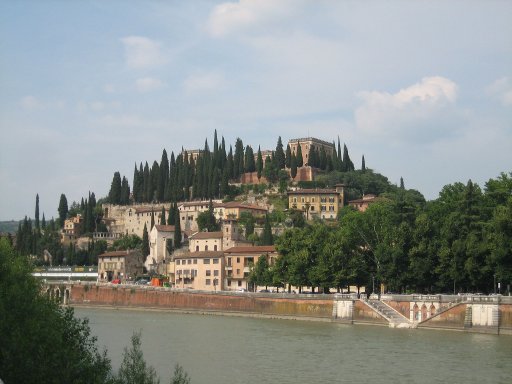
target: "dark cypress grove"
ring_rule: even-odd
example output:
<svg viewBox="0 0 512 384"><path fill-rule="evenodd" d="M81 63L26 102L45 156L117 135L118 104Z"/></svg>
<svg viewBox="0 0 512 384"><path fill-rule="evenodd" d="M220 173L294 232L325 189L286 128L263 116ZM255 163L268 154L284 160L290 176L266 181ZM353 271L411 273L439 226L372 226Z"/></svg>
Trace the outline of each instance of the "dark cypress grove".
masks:
<svg viewBox="0 0 512 384"><path fill-rule="evenodd" d="M61 195L58 208L59 218L59 224L61 228L64 226L64 222L67 217L68 213L68 205L66 196L62 193Z"/></svg>
<svg viewBox="0 0 512 384"><path fill-rule="evenodd" d="M36 198L35 215L35 227L36 229L40 229L39 214L39 196L40 195L36 194Z"/></svg>
<svg viewBox="0 0 512 384"><path fill-rule="evenodd" d="M297 160L295 154L293 154L291 155L290 166L290 170L291 178L294 180L297 174Z"/></svg>
<svg viewBox="0 0 512 384"><path fill-rule="evenodd" d="M165 225L166 223L165 213L165 209L163 205L162 207L160 219L160 225Z"/></svg>
<svg viewBox="0 0 512 384"><path fill-rule="evenodd" d="M144 258L146 258L149 254L150 253L149 240L148 231L145 223L143 230L142 247L142 253Z"/></svg>
<svg viewBox="0 0 512 384"><path fill-rule="evenodd" d="M123 205L128 205L130 201L130 187L127 178L123 176L121 184L120 204Z"/></svg>
<svg viewBox="0 0 512 384"><path fill-rule="evenodd" d="M248 172L254 172L256 171L256 167L253 150L251 146L247 145L246 147L245 154L245 171Z"/></svg>
<svg viewBox="0 0 512 384"><path fill-rule="evenodd" d="M177 249L181 247L181 242L182 238L181 229L180 216L179 211L177 208L177 203L176 206L174 213L174 217L175 223L174 222L175 227L174 236L174 248Z"/></svg>
<svg viewBox="0 0 512 384"><path fill-rule="evenodd" d="M239 138L237 138L235 146L235 153L233 158L234 166L234 171L233 178L237 180L239 179L241 175L244 171L244 149L242 140Z"/></svg>
<svg viewBox="0 0 512 384"><path fill-rule="evenodd" d="M296 156L297 160L297 165L298 167L302 167L304 164L302 151L301 146L299 143Z"/></svg>
<svg viewBox="0 0 512 384"><path fill-rule="evenodd" d="M364 154L362 157L362 162L361 169L363 173L366 171L365 160Z"/></svg>
<svg viewBox="0 0 512 384"><path fill-rule="evenodd" d="M285 164L286 168L291 168L291 158L292 156L291 149L289 145L287 145L285 156Z"/></svg>
<svg viewBox="0 0 512 384"><path fill-rule="evenodd" d="M120 204L121 200L121 178L120 174L117 170L114 174L110 190L108 196L109 202L112 204Z"/></svg>
<svg viewBox="0 0 512 384"><path fill-rule="evenodd" d="M257 155L256 166L257 175L258 179L260 179L262 174L263 168L263 160L261 150L259 146Z"/></svg>
<svg viewBox="0 0 512 384"><path fill-rule="evenodd" d="M280 135L278 138L278 142L277 142L275 154L274 154L278 168L279 169L284 169L286 164L286 160L282 142Z"/></svg>
<svg viewBox="0 0 512 384"><path fill-rule="evenodd" d="M346 144L344 144L343 156L343 160L344 170L346 172L354 171L354 165L349 156L348 150Z"/></svg>

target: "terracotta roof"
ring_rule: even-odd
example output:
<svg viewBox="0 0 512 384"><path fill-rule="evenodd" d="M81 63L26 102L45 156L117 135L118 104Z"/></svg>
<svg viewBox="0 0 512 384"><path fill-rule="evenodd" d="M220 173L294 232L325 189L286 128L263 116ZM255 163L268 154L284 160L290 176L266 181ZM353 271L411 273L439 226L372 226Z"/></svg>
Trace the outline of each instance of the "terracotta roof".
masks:
<svg viewBox="0 0 512 384"><path fill-rule="evenodd" d="M347 203L349 204L353 204L370 203L379 202L390 201L386 198L372 195L367 195L360 199L351 200Z"/></svg>
<svg viewBox="0 0 512 384"><path fill-rule="evenodd" d="M256 205L240 203L241 202L232 201L234 202L231 202L216 204L215 207L230 208L238 208L251 209L256 210L267 211L267 208Z"/></svg>
<svg viewBox="0 0 512 384"><path fill-rule="evenodd" d="M340 195L338 194L340 193L333 189L299 189L301 190L293 191L288 191L289 196L290 195L295 195L314 194L335 194Z"/></svg>
<svg viewBox="0 0 512 384"><path fill-rule="evenodd" d="M136 253L140 253L140 251L139 250L135 250L131 249L133 250L126 250L116 251L106 252L102 254L98 255L98 257L117 257L124 256Z"/></svg>
<svg viewBox="0 0 512 384"><path fill-rule="evenodd" d="M191 236L189 237L192 239L205 239L222 238L223 236L223 232L219 231L217 232L198 232Z"/></svg>
<svg viewBox="0 0 512 384"><path fill-rule="evenodd" d="M224 253L259 253L272 252L276 252L275 246L271 245L272 246L238 246L230 248L224 251Z"/></svg>
<svg viewBox="0 0 512 384"><path fill-rule="evenodd" d="M175 261L177 259L198 258L220 258L225 254L221 251L200 251L198 252L187 252L175 257Z"/></svg>
<svg viewBox="0 0 512 384"><path fill-rule="evenodd" d="M156 229L161 232L174 232L175 230L175 226L173 225L155 225Z"/></svg>

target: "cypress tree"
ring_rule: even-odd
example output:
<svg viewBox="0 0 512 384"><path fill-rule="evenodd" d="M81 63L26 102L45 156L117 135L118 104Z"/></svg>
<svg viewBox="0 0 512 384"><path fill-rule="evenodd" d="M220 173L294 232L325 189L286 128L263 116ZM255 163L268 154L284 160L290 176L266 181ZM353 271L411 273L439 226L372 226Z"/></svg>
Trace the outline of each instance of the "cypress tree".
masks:
<svg viewBox="0 0 512 384"><path fill-rule="evenodd" d="M160 219L160 225L164 225L166 224L165 211L164 206L162 206L161 214Z"/></svg>
<svg viewBox="0 0 512 384"><path fill-rule="evenodd" d="M291 178L294 180L297 174L297 160L295 154L292 154L291 157L290 166L290 170Z"/></svg>
<svg viewBox="0 0 512 384"><path fill-rule="evenodd" d="M235 151L233 159L234 167L233 175L235 179L239 179L239 178L244 171L244 149L242 140L239 138L237 138L235 146Z"/></svg>
<svg viewBox="0 0 512 384"><path fill-rule="evenodd" d="M60 228L63 228L65 219L67 218L68 212L68 205L66 197L64 194L61 194L58 210L59 216L59 222Z"/></svg>
<svg viewBox="0 0 512 384"><path fill-rule="evenodd" d="M146 160L143 171L143 187L144 193L143 198L143 202L147 202L151 201L152 196L151 195L151 182L149 166Z"/></svg>
<svg viewBox="0 0 512 384"><path fill-rule="evenodd" d="M120 204L121 205L127 205L129 204L130 196L130 186L129 186L127 178L123 176L121 184Z"/></svg>
<svg viewBox="0 0 512 384"><path fill-rule="evenodd" d="M366 171L365 160L364 154L362 157L362 162L361 169L363 173Z"/></svg>
<svg viewBox="0 0 512 384"><path fill-rule="evenodd" d="M224 168L222 172L222 178L220 188L220 196L222 197L228 194L229 190L229 179L228 172L227 168Z"/></svg>
<svg viewBox="0 0 512 384"><path fill-rule="evenodd" d="M349 156L348 151L346 144L344 144L343 157L343 161L344 171L348 172L353 171L355 170L354 165L351 160Z"/></svg>
<svg viewBox="0 0 512 384"><path fill-rule="evenodd" d="M165 188L168 182L169 174L169 162L166 150L164 149L162 154L161 161L159 166L160 172L160 177L158 187L158 200L160 201L164 201L165 192Z"/></svg>
<svg viewBox="0 0 512 384"><path fill-rule="evenodd" d="M174 205L171 203L170 207L169 205L169 210L167 218L167 225L174 225Z"/></svg>
<svg viewBox="0 0 512 384"><path fill-rule="evenodd" d="M253 150L251 146L247 145L246 147L245 154L245 171L248 172L254 172L256 171L256 167Z"/></svg>
<svg viewBox="0 0 512 384"><path fill-rule="evenodd" d="M174 248L177 249L181 247L182 234L181 233L181 226L179 210L175 209L175 219L174 244Z"/></svg>
<svg viewBox="0 0 512 384"><path fill-rule="evenodd" d="M35 215L35 227L36 229L40 229L39 214L39 196L40 195L36 194L36 198Z"/></svg>
<svg viewBox="0 0 512 384"><path fill-rule="evenodd" d="M400 188L401 190L405 190L405 187L403 177L400 177Z"/></svg>
<svg viewBox="0 0 512 384"><path fill-rule="evenodd" d="M133 198L135 202L138 202L139 196L138 184L139 182L139 176L137 166L135 162L133 177Z"/></svg>
<svg viewBox="0 0 512 384"><path fill-rule="evenodd" d="M327 157L326 152L324 146L320 147L319 158L319 168L323 170L325 170L327 166Z"/></svg>
<svg viewBox="0 0 512 384"><path fill-rule="evenodd" d="M261 244L259 245L273 245L273 238L272 231L268 215L265 216L265 220L264 229L262 235Z"/></svg>
<svg viewBox="0 0 512 384"><path fill-rule="evenodd" d="M276 150L274 155L278 169L284 169L286 164L285 153L284 153L282 141L280 136L279 135L278 140L276 147Z"/></svg>
<svg viewBox="0 0 512 384"><path fill-rule="evenodd" d="M149 238L146 224L144 224L143 234L142 243L142 252L144 259L150 254Z"/></svg>
<svg viewBox="0 0 512 384"><path fill-rule="evenodd" d="M120 204L121 200L121 178L120 174L117 170L114 174L114 175L108 197L110 203L113 204Z"/></svg>
<svg viewBox="0 0 512 384"><path fill-rule="evenodd" d="M292 156L291 149L288 143L286 150L286 154L285 163L286 168L291 168L291 160Z"/></svg>
<svg viewBox="0 0 512 384"><path fill-rule="evenodd" d="M298 147L296 156L297 164L298 167L302 167L304 164L302 151L300 143L298 143Z"/></svg>
<svg viewBox="0 0 512 384"><path fill-rule="evenodd" d="M151 217L151 223L150 230L152 230L155 224L154 212L152 208Z"/></svg>
<svg viewBox="0 0 512 384"><path fill-rule="evenodd" d="M43 213L41 225L43 229L46 229L46 225L48 224L46 224L45 215L43 211Z"/></svg>
<svg viewBox="0 0 512 384"><path fill-rule="evenodd" d="M260 179L262 174L263 168L263 162L261 150L259 145L258 149L256 165L256 168L258 180Z"/></svg>

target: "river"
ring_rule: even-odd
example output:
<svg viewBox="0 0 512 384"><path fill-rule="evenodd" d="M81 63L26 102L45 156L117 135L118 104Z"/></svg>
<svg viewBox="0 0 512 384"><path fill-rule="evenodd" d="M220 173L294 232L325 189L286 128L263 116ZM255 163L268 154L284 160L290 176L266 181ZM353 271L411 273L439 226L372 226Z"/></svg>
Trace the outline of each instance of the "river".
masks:
<svg viewBox="0 0 512 384"><path fill-rule="evenodd" d="M142 331L142 346L146 360L160 375L162 384L167 384L175 363L181 364L188 373L193 384L277 383L281 384L328 383L512 383L512 336L502 336L445 331L394 329L377 326L346 325L334 323L191 314L157 311L91 308L75 308L76 316L89 318L92 333L98 337L98 344L107 348L114 370L119 368L124 347L129 346L131 334L136 331Z"/></svg>

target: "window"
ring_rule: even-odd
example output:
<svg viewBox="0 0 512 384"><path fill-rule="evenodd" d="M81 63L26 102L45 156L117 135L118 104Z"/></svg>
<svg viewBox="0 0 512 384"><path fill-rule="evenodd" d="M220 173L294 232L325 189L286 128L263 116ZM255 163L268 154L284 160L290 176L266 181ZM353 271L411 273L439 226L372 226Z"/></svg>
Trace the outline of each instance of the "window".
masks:
<svg viewBox="0 0 512 384"><path fill-rule="evenodd" d="M303 203L305 202L305 198L303 196L301 199L302 204Z"/></svg>
<svg viewBox="0 0 512 384"><path fill-rule="evenodd" d="M204 259L204 264L210 264L210 259Z"/></svg>
<svg viewBox="0 0 512 384"><path fill-rule="evenodd" d="M194 259L193 262L193 264L197 264L197 259Z"/></svg>
<svg viewBox="0 0 512 384"><path fill-rule="evenodd" d="M176 260L176 264L179 265L180 265L180 260Z"/></svg>
<svg viewBox="0 0 512 384"><path fill-rule="evenodd" d="M219 270L214 270L214 276L219 276Z"/></svg>
<svg viewBox="0 0 512 384"><path fill-rule="evenodd" d="M217 258L215 259L213 259L213 264L218 264L219 263L219 259Z"/></svg>
<svg viewBox="0 0 512 384"><path fill-rule="evenodd" d="M205 251L208 251L208 245L205 245Z"/></svg>
<svg viewBox="0 0 512 384"><path fill-rule="evenodd" d="M295 203L297 202L297 198L295 196L293 199L294 204Z"/></svg>
<svg viewBox="0 0 512 384"><path fill-rule="evenodd" d="M229 286L230 288L231 284L231 280L227 280L227 286Z"/></svg>
<svg viewBox="0 0 512 384"><path fill-rule="evenodd" d="M238 287L241 287L242 285L242 281L238 281Z"/></svg>
<svg viewBox="0 0 512 384"><path fill-rule="evenodd" d="M210 279L206 279L206 285L211 285L211 280Z"/></svg>
<svg viewBox="0 0 512 384"><path fill-rule="evenodd" d="M211 276L211 271L210 270L206 270L206 276Z"/></svg>
<svg viewBox="0 0 512 384"><path fill-rule="evenodd" d="M312 206L310 208L311 211L314 211L314 208L316 207Z"/></svg>
<svg viewBox="0 0 512 384"><path fill-rule="evenodd" d="M196 252L199 252L199 246L196 246Z"/></svg>
<svg viewBox="0 0 512 384"><path fill-rule="evenodd" d="M240 263L240 257L237 257L237 261L236 259L237 263Z"/></svg>
<svg viewBox="0 0 512 384"><path fill-rule="evenodd" d="M334 206L329 206L329 210L330 212L334 212Z"/></svg>
<svg viewBox="0 0 512 384"><path fill-rule="evenodd" d="M321 206L321 211L324 212L326 211L326 206L324 205Z"/></svg>
<svg viewBox="0 0 512 384"><path fill-rule="evenodd" d="M228 257L227 262L228 266L231 267L232 265L231 257Z"/></svg>
<svg viewBox="0 0 512 384"><path fill-rule="evenodd" d="M192 260L190 259L188 259L187 262L187 264L191 264Z"/></svg>
<svg viewBox="0 0 512 384"><path fill-rule="evenodd" d="M335 201L334 197L329 197L329 201L330 203L334 203L334 199Z"/></svg>
<svg viewBox="0 0 512 384"><path fill-rule="evenodd" d="M214 251L217 251L217 245L214 245ZM215 259L214 262L215 264Z"/></svg>
<svg viewBox="0 0 512 384"><path fill-rule="evenodd" d="M237 275L241 274L240 273L240 269L237 269L236 272Z"/></svg>
<svg viewBox="0 0 512 384"><path fill-rule="evenodd" d="M311 202L315 202L315 198L313 196L311 199Z"/></svg>

